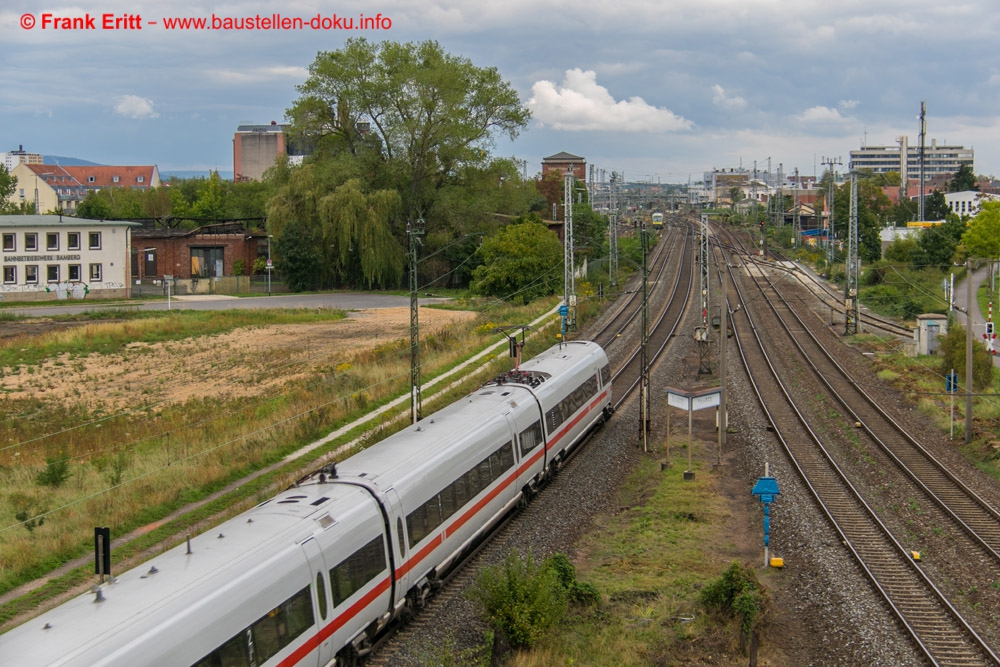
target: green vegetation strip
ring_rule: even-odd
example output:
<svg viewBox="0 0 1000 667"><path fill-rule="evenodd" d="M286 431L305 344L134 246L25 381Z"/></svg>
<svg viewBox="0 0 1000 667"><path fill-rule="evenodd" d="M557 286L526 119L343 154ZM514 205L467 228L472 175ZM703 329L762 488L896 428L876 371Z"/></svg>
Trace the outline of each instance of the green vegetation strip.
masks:
<svg viewBox="0 0 1000 667"><path fill-rule="evenodd" d="M578 578L601 592L604 602L598 607L576 607L534 648L515 657L510 666L523 667L530 665L600 665L643 666L653 664L676 664L684 660L699 664L710 664L713 651L732 640L733 621L707 613L699 601L701 590L721 575L735 549L728 534L724 501L716 492L717 477L699 470L694 481L684 481L681 465L660 471L660 462L650 457L642 461L623 487L618 504L624 511L598 519L599 527L581 542L582 557L577 569Z"/></svg>

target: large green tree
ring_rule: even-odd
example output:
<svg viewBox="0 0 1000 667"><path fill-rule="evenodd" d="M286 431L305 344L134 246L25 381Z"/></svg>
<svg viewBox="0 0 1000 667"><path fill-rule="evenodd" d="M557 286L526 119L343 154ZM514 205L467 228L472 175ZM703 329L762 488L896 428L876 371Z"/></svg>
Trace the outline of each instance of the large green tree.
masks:
<svg viewBox="0 0 1000 667"><path fill-rule="evenodd" d="M950 192L977 191L980 189L976 183L976 177L972 165L968 163L963 163L953 177L948 186Z"/></svg>
<svg viewBox="0 0 1000 667"><path fill-rule="evenodd" d="M987 259L1000 259L1000 202L991 202L987 201L982 203L978 214L972 220L962 235L961 242L968 256Z"/></svg>
<svg viewBox="0 0 1000 667"><path fill-rule="evenodd" d="M530 115L511 85L503 80L496 68L479 68L466 59L445 53L437 42L407 43L386 42L374 43L362 38L348 40L339 51L320 52L309 68L310 76L298 89L300 96L286 112L293 125L293 136L316 146L320 155L345 152L355 157L371 189L391 187L401 192L404 222L428 217L442 188L458 179L465 168L488 166L490 153L498 133L514 139L526 125Z"/></svg>
<svg viewBox="0 0 1000 667"><path fill-rule="evenodd" d="M8 200L15 192L17 185L17 179L10 174L5 165L0 164L0 213L7 214L12 213L18 206Z"/></svg>
<svg viewBox="0 0 1000 667"><path fill-rule="evenodd" d="M269 205L268 228L275 237L279 268L284 273L299 271L293 264L300 261L308 261L309 265L304 272L311 279L296 282L303 290L310 281L318 288L348 287L397 287L401 279L406 252L392 233L392 222L399 217L400 199L397 192L386 189L366 193L357 179L340 182L335 171L318 164L308 165L275 173L276 192ZM303 243L313 246L313 252L304 252ZM295 251L286 256L286 249ZM320 268L312 266L317 260Z"/></svg>
<svg viewBox="0 0 1000 667"><path fill-rule="evenodd" d="M475 293L527 303L536 298L556 293L562 286L563 247L557 236L533 215L521 220L513 222L491 237L484 239L479 251L483 263L474 270L471 288Z"/></svg>
<svg viewBox="0 0 1000 667"><path fill-rule="evenodd" d="M858 222L858 243L859 257L866 262L873 262L881 258L881 240L880 236L881 220L888 220L892 205L887 196L883 193L879 184L874 179L859 179L857 208ZM851 187L849 181L835 189L834 202L834 222L836 237L843 240L847 240L850 221L850 195Z"/></svg>

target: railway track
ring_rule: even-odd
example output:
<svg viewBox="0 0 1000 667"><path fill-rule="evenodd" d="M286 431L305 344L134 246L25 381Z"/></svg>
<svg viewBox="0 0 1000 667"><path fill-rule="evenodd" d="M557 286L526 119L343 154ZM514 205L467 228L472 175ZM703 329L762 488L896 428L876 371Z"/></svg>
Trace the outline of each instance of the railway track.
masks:
<svg viewBox="0 0 1000 667"><path fill-rule="evenodd" d="M797 366L820 380L850 420L879 446L886 464L896 466L922 500L939 508L942 523L982 557L984 586L996 581L1000 572L995 539L1000 528L997 513L943 467L861 389L827 351L792 307L792 301L782 299L777 284L755 266L743 265L743 276L729 262L725 263L732 276L729 297L740 306L735 307L734 320L740 354L761 404L794 466L864 572L932 665L1000 665L997 655L913 559L911 551L898 541L845 473L844 454L824 445L824 437L811 427L810 405L817 401L799 377L785 369ZM758 283L760 294L747 295L740 282ZM790 350L798 352L794 359L788 359Z"/></svg>
<svg viewBox="0 0 1000 667"><path fill-rule="evenodd" d="M440 591L430 598L426 608L404 626L382 638L376 645L372 655L365 663L366 667L393 667L408 638L420 638L437 621L438 611L453 603L474 580L482 563L495 562L526 526L544 525L550 518L547 514L550 510L538 502L529 502L496 527L489 537L464 558L461 565L448 574ZM666 230L654 253L649 272L654 278L656 294L649 300L658 304L647 343L648 364L652 365L676 332L690 296L694 282L692 237L689 224L676 224L670 232ZM593 340L610 342L636 338L625 334L626 330L635 328L642 308L641 293L633 289L593 336ZM616 410L637 390L641 378L642 352L637 344L613 373ZM585 447L586 441L577 446L558 473L558 478L571 477L580 464L578 452Z"/></svg>

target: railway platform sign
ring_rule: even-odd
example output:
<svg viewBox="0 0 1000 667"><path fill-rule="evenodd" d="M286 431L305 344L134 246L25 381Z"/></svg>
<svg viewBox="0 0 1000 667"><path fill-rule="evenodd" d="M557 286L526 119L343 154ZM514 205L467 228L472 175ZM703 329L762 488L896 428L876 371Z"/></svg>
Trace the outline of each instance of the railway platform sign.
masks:
<svg viewBox="0 0 1000 667"><path fill-rule="evenodd" d="M668 406L688 411L688 467L684 474L684 479L689 481L695 479L691 464L691 460L693 421L693 412L702 409L721 406L721 388L718 387L693 391L686 391L672 387L667 387ZM668 417L668 435L667 450L669 458L669 414Z"/></svg>

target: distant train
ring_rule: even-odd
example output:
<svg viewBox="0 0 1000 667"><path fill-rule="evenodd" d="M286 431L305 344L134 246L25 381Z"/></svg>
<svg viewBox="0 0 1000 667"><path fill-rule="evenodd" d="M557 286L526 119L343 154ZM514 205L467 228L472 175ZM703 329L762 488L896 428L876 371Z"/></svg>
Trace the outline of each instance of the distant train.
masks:
<svg viewBox="0 0 1000 667"><path fill-rule="evenodd" d="M270 667L300 665L328 667L352 665L371 651L372 640L388 622L405 611L419 609L440 578L485 531L526 498L562 464L567 453L612 412L612 388L608 360L602 348L593 342L574 341L555 346L442 410L336 465L331 464L301 480L296 486L211 530L0 636L0 665L82 667Z"/></svg>
<svg viewBox="0 0 1000 667"><path fill-rule="evenodd" d="M652 215L652 227L655 229L662 229L663 225L664 218L664 214L661 212L654 212Z"/></svg>

